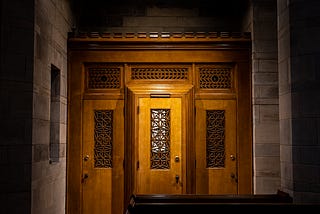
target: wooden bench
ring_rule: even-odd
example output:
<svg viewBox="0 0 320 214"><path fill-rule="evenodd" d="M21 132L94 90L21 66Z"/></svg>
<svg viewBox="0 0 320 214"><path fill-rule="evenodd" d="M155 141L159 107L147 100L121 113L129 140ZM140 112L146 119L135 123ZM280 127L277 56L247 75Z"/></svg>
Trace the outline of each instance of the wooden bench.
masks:
<svg viewBox="0 0 320 214"><path fill-rule="evenodd" d="M127 214L150 214L161 213L166 214L195 213L199 214L204 213L216 213L218 209L224 212L237 211L287 211L303 211L320 208L319 204L299 204L293 203L292 198L284 192L278 191L277 194L233 195L195 195L191 194L179 195L164 195L160 194L148 195L132 195L130 202L127 208Z"/></svg>

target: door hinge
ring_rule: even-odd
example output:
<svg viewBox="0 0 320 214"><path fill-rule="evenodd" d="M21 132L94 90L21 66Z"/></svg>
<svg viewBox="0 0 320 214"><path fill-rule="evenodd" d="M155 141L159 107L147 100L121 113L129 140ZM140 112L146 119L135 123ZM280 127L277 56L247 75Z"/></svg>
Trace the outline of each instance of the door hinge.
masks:
<svg viewBox="0 0 320 214"><path fill-rule="evenodd" d="M137 169L139 169L139 161L137 161Z"/></svg>
<svg viewBox="0 0 320 214"><path fill-rule="evenodd" d="M137 106L137 113L138 115L140 111L140 107L138 106Z"/></svg>

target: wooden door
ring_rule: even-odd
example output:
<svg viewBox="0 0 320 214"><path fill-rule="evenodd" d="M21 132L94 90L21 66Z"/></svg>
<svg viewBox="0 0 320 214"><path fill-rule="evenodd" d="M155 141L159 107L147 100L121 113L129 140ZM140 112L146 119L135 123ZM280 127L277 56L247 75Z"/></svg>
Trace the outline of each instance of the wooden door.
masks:
<svg viewBox="0 0 320 214"><path fill-rule="evenodd" d="M195 104L196 106L196 194L238 194L237 167L237 139L236 135L237 131L236 110L236 100L196 100Z"/></svg>
<svg viewBox="0 0 320 214"><path fill-rule="evenodd" d="M253 193L252 146L251 78L250 67L251 39L247 37L227 37L197 37L168 38L118 37L70 37L68 43L68 119L66 212L70 214L95 213L116 213L126 207L132 193L209 194L249 194ZM170 137L170 169L150 169L151 161L151 134L150 109L170 109ZM206 164L206 110L224 110L225 118L225 166L208 168ZM94 134L95 130L94 119L94 109L101 110L113 110L112 167L94 167ZM168 90L172 98L146 98L148 93L161 93ZM126 105L125 116L126 126L123 125L123 101ZM141 101L140 114L136 114L137 106ZM175 163L175 155L180 159ZM178 184L175 175L179 175ZM228 80L227 84L219 84ZM123 176L123 164L125 172ZM89 157L85 160L87 153Z"/></svg>
<svg viewBox="0 0 320 214"><path fill-rule="evenodd" d="M183 181L184 177L182 169L183 169L182 144L182 133L181 98L139 98L138 126L138 152L137 181L136 190L138 194L179 194L183 193Z"/></svg>
<svg viewBox="0 0 320 214"><path fill-rule="evenodd" d="M82 174L82 200L83 214L123 214L123 208L124 177L123 173L124 135L123 100L83 100L83 119L82 124L83 130L83 154L82 159L83 163Z"/></svg>

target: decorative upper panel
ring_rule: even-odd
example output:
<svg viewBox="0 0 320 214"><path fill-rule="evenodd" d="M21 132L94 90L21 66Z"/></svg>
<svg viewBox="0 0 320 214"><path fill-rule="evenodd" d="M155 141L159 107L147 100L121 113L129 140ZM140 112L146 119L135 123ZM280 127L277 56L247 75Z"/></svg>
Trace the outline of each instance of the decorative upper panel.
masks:
<svg viewBox="0 0 320 214"><path fill-rule="evenodd" d="M225 64L217 63L213 63L211 64L197 64L195 65L196 69L197 79L197 91L200 92L209 92L232 93L235 91L235 87L236 77L235 73L234 65L230 63Z"/></svg>
<svg viewBox="0 0 320 214"><path fill-rule="evenodd" d="M161 64L155 63L138 63L136 64L129 64L128 66L129 70L129 74L128 81L141 82L149 82L147 81L156 82L167 82L165 83L174 82L186 83L192 81L192 71L191 73L192 65L190 64L173 64L165 63Z"/></svg>
<svg viewBox="0 0 320 214"><path fill-rule="evenodd" d="M99 92L103 91L107 92L110 91L115 92L113 91L118 91L123 88L122 87L123 65L119 64L109 63L86 63L85 66L86 76L85 74L86 90L88 92Z"/></svg>

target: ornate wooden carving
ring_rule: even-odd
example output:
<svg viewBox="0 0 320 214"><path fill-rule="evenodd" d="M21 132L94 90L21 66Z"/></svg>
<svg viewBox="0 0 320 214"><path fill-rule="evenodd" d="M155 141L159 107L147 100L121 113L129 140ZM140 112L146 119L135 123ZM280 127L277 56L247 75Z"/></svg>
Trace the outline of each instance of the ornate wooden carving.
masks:
<svg viewBox="0 0 320 214"><path fill-rule="evenodd" d="M94 113L94 124L95 122L94 129L94 167L99 168L112 168L112 161L113 157L112 153L113 141L113 110L95 110Z"/></svg>
<svg viewBox="0 0 320 214"><path fill-rule="evenodd" d="M198 67L199 73L198 72L199 77L199 88L202 89L231 89L233 84L232 79L233 81L232 72L232 68L229 66L224 66L209 65L205 66Z"/></svg>
<svg viewBox="0 0 320 214"><path fill-rule="evenodd" d="M189 74L190 76L190 65L177 65L157 64L138 64L134 65L131 65L131 80L136 80L140 81L145 80L172 81L172 80L179 81L186 81L190 79Z"/></svg>
<svg viewBox="0 0 320 214"><path fill-rule="evenodd" d="M86 74L86 79L85 77L86 85L86 89L91 90L101 89L106 90L110 90L119 89L122 87L121 82L121 78L122 74L123 66L122 64L104 63L95 63L91 62L93 63L87 63L85 64Z"/></svg>
<svg viewBox="0 0 320 214"><path fill-rule="evenodd" d="M151 160L150 168L153 169L169 169L170 167L170 109L151 109L150 116L151 114L151 140L150 138L151 144Z"/></svg>
<svg viewBox="0 0 320 214"><path fill-rule="evenodd" d="M223 110L206 110L206 150L207 168L225 167L225 111Z"/></svg>

